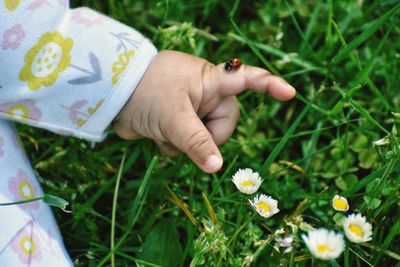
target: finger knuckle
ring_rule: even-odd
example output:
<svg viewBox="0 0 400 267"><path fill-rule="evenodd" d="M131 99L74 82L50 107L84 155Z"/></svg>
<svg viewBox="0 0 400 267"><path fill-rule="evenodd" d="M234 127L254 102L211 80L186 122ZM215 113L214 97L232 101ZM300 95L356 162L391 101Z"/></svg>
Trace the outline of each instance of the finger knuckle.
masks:
<svg viewBox="0 0 400 267"><path fill-rule="evenodd" d="M188 137L186 142L187 146L187 153L191 154L202 149L207 146L209 139L209 135L203 130L199 130L194 132L193 133L193 134Z"/></svg>

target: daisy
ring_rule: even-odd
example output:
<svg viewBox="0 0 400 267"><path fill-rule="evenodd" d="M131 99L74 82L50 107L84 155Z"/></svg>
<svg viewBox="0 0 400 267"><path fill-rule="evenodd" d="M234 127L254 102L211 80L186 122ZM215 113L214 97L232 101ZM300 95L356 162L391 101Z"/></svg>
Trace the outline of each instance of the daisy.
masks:
<svg viewBox="0 0 400 267"><path fill-rule="evenodd" d="M258 172L253 172L253 170L249 168L245 168L247 169L239 169L232 177L232 181L236 186L239 191L246 194L252 194L256 192L259 188L262 182L262 180Z"/></svg>
<svg viewBox="0 0 400 267"><path fill-rule="evenodd" d="M361 243L369 241L372 239L372 227L370 223L366 222L366 218L360 214L352 214L348 216L347 216L344 222L343 226L346 237L352 242L357 243Z"/></svg>
<svg viewBox="0 0 400 267"><path fill-rule="evenodd" d="M302 234L302 237L312 255L319 259L326 260L336 259L343 252L345 244L342 234L338 234L333 231L329 231L326 229L320 228L322 229L318 229L309 231L307 236Z"/></svg>
<svg viewBox="0 0 400 267"><path fill-rule="evenodd" d="M249 200L250 203L255 209L262 217L268 218L279 212L279 210L277 206L278 205L278 201L264 194L260 194L262 195L257 195L253 200Z"/></svg>
<svg viewBox="0 0 400 267"><path fill-rule="evenodd" d="M340 211L348 211L349 207L349 206L348 202L346 198L338 195L335 195L332 200L332 206L335 210Z"/></svg>

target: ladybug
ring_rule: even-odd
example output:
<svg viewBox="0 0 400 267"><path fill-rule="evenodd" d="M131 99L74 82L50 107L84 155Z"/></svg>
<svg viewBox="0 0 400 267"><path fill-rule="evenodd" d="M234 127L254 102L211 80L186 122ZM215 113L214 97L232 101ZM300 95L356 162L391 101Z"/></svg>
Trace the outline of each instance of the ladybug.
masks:
<svg viewBox="0 0 400 267"><path fill-rule="evenodd" d="M238 70L241 65L241 63L240 59L236 58L230 58L225 64L224 69L227 71Z"/></svg>

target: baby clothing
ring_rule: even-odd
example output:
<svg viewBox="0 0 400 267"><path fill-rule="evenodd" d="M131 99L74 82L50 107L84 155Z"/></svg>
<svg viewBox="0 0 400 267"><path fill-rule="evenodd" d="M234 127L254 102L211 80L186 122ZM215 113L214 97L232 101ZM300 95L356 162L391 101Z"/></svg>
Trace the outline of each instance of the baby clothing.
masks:
<svg viewBox="0 0 400 267"><path fill-rule="evenodd" d="M100 141L104 139L107 128L132 94L152 59L157 53L156 48L138 32L129 27L87 8L70 9L68 0L0 0L0 180L0 203L6 203L25 200L43 195L35 174L21 147L16 131L11 120L47 129L62 135L69 135L93 141ZM72 262L66 252L49 207L42 200L18 205L0 206L0 266L71 266Z"/></svg>

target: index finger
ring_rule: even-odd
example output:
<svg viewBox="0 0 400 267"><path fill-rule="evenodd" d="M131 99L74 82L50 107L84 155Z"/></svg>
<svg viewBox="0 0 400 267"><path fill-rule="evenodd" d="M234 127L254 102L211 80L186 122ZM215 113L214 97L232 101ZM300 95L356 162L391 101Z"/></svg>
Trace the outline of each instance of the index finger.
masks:
<svg viewBox="0 0 400 267"><path fill-rule="evenodd" d="M242 64L237 70L226 71L223 64L220 64L213 67L211 78L211 82L219 91L221 98L236 95L247 89L249 89L255 92L263 93L267 93L278 100L284 101L292 99L296 95L296 90L283 79L270 73L266 70L261 68Z"/></svg>

